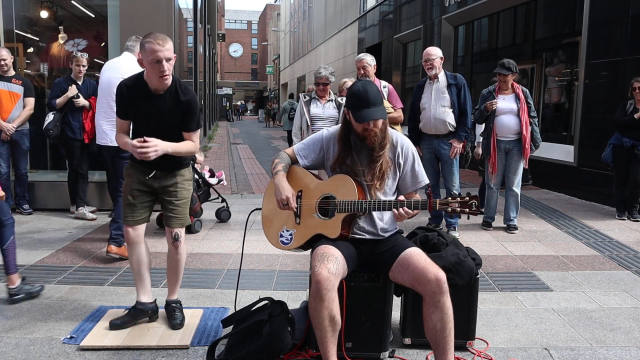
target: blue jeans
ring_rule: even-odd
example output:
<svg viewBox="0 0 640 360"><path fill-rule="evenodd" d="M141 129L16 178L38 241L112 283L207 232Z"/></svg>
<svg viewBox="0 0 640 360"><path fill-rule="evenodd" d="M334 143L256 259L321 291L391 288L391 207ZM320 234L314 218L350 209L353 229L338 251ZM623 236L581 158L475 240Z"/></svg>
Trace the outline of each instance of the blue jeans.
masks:
<svg viewBox="0 0 640 360"><path fill-rule="evenodd" d="M441 189L440 178L443 178L447 197L456 196L460 193L459 168L459 158L457 155L453 160L450 156L451 145L449 141L453 137L435 137L424 134L422 134L420 145L422 153L422 164L430 183L433 199L441 199ZM430 216L429 223L440 225L444 217L447 228L457 227L458 223L458 216L451 214L447 214L443 211L431 211Z"/></svg>
<svg viewBox="0 0 640 360"><path fill-rule="evenodd" d="M11 164L13 163L14 172L15 202L15 206L29 204L28 183L28 161L30 146L30 134L29 129L22 129L14 132L9 141L0 141L0 183L6 195L6 202L10 206L14 205L14 201L11 184Z"/></svg>
<svg viewBox="0 0 640 360"><path fill-rule="evenodd" d="M522 172L523 171L522 146L521 139L509 140L501 140L497 139L497 173L493 176L489 174L488 158L485 162L485 168L486 196L483 221L494 222L497 208L498 196L504 178L505 194L505 199L503 223L506 225L512 224L517 226L517 220L520 204L520 196Z"/></svg>
<svg viewBox="0 0 640 360"><path fill-rule="evenodd" d="M122 198L122 189L124 181L124 168L128 163L130 155L129 153L116 146L108 146L98 145L98 150L102 155L104 162L106 171L108 190L113 206L113 210L110 225L110 233L108 243L119 247L124 245Z"/></svg>

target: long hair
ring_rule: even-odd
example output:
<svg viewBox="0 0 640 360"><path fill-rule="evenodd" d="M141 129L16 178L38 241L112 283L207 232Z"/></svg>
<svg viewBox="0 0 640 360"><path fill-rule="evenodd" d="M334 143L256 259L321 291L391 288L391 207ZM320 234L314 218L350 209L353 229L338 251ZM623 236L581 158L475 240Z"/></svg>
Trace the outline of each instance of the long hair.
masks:
<svg viewBox="0 0 640 360"><path fill-rule="evenodd" d="M345 118L342 122L339 132L338 139L338 152L331 166L331 172L347 174L353 178L362 180L367 188L371 197L376 198L378 193L383 189L391 168L391 161L387 150L389 145L388 124L384 121L376 139L371 139L374 143L367 146L368 142L360 138L353 128L350 118L346 114L347 110L345 108ZM367 151L369 156L367 158L368 162L364 164L360 164L355 152ZM359 148L354 148L354 141L360 144Z"/></svg>

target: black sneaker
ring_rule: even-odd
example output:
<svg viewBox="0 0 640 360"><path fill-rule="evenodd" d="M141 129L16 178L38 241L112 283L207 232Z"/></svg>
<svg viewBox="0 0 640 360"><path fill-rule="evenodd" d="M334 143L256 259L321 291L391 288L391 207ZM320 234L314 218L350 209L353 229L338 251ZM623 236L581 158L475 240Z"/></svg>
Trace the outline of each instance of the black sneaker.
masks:
<svg viewBox="0 0 640 360"><path fill-rule="evenodd" d="M627 217L625 215L625 211L616 211L616 219L619 220L623 220L623 221L627 219Z"/></svg>
<svg viewBox="0 0 640 360"><path fill-rule="evenodd" d="M7 302L10 304L14 304L34 298L40 295L44 289L44 285L34 285L25 283L25 279L23 278L18 286L14 288L9 288L7 285L8 295Z"/></svg>
<svg viewBox="0 0 640 360"><path fill-rule="evenodd" d="M177 330L183 328L185 322L185 318L181 301L179 299L171 300L167 299L165 305L165 311L168 321L170 329Z"/></svg>
<svg viewBox="0 0 640 360"><path fill-rule="evenodd" d="M437 230L442 230L443 228L442 224L427 223L426 227L430 229Z"/></svg>
<svg viewBox="0 0 640 360"><path fill-rule="evenodd" d="M24 204L22 205L18 205L16 208L16 212L23 215L31 215L35 212L34 211L28 204Z"/></svg>
<svg viewBox="0 0 640 360"><path fill-rule="evenodd" d="M493 230L493 227L491 222L489 221L482 221L481 226L482 229L489 231Z"/></svg>
<svg viewBox="0 0 640 360"><path fill-rule="evenodd" d="M628 219L633 222L640 222L640 213L639 215L638 211L630 211L628 215Z"/></svg>
<svg viewBox="0 0 640 360"><path fill-rule="evenodd" d="M119 317L112 319L109 323L109 330L119 330L128 328L137 324L144 320L151 322L158 320L158 307L155 299L153 302L147 303L141 303L137 301L135 305L129 308L125 314Z"/></svg>
<svg viewBox="0 0 640 360"><path fill-rule="evenodd" d="M515 224L507 224L505 230L507 233L514 234L518 233L519 230L517 225Z"/></svg>

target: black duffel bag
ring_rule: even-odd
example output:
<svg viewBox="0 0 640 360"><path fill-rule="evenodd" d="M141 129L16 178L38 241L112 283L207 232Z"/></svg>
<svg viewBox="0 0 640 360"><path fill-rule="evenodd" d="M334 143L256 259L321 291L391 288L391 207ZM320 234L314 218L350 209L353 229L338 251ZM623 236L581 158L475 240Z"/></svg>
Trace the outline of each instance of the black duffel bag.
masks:
<svg viewBox="0 0 640 360"><path fill-rule="evenodd" d="M221 322L224 329L233 326L230 331L216 340L209 346L206 357L207 360L273 360L288 352L292 347L293 343L292 338L295 331L295 321L287 305L284 301L274 299L270 297L264 297L242 308L226 317ZM219 345L224 345L223 349L218 350ZM226 339L226 345L222 341Z"/></svg>

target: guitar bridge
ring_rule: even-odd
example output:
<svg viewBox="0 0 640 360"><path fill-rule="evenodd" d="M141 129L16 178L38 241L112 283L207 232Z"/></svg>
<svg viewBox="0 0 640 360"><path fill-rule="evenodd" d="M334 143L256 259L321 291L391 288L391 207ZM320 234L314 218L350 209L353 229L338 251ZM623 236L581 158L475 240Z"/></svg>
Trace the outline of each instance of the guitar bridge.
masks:
<svg viewBox="0 0 640 360"><path fill-rule="evenodd" d="M302 190L299 190L296 195L296 209L294 212L294 216L296 225L300 225L301 219L301 215L300 217L301 212L302 202Z"/></svg>

